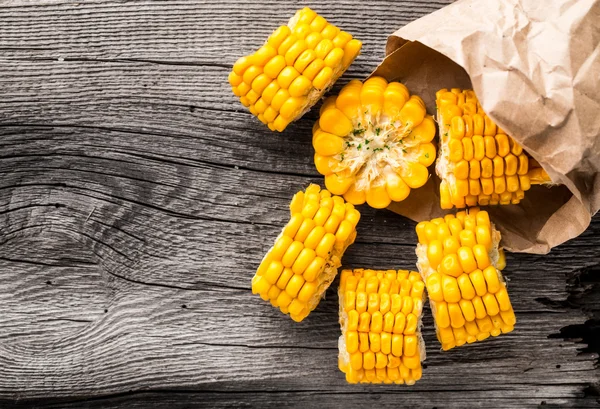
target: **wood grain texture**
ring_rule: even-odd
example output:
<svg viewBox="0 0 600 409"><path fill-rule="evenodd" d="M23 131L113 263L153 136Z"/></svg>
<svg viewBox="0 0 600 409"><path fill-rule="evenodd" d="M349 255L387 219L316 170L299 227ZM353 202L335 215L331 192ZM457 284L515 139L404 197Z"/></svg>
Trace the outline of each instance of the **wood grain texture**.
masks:
<svg viewBox="0 0 600 409"><path fill-rule="evenodd" d="M19 0L0 3L0 341L0 407L149 407L156 404L176 408L204 406L367 407L373 405L419 407L594 407L597 403L599 318L600 218L596 217L587 232L546 256L509 254L507 271L511 297L519 321L513 334L446 353L440 352L429 310L425 310L424 333L428 353L423 379L414 386L347 386L337 367L337 298L333 288L306 321L296 324L250 293L250 280L259 261L285 223L290 195L310 183L321 181L312 164L310 129L316 117L315 109L282 134L270 133L231 96L226 78L233 62L262 43L271 30L306 4L364 41L363 53L336 86L367 75L381 61L387 36L399 27L448 3L421 0L360 2L355 0L321 2L271 1L31 1ZM346 267L415 268L414 223L391 212L364 208L357 241L343 260Z"/></svg>

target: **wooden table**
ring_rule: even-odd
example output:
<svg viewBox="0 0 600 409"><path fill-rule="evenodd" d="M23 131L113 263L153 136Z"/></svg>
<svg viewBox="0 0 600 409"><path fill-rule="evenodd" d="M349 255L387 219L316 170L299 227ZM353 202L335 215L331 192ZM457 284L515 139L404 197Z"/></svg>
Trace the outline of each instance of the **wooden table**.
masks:
<svg viewBox="0 0 600 409"><path fill-rule="evenodd" d="M386 37L399 27L444 5L446 1L330 1L326 2L216 1L9 0L0 3L0 386L1 407L111 407L144 408L154 405L176 408L203 406L394 407L596 407L598 396L598 305L600 218L596 218L586 233L545 256L509 254L506 273L519 322L514 333L442 354L428 307L424 313L424 335L428 354L423 379L413 387L348 385L337 368L337 296L334 288L304 323L296 324L250 293L250 280L264 252L269 248L288 215L287 204L293 193L312 182L323 182L313 167L310 129L316 117L316 108L282 134L269 132L233 98L226 77L237 57L251 52L297 9L307 4L364 41L364 51L335 89L353 78L364 78L383 59ZM357 241L344 260L347 267L414 268L415 223L390 212L364 208Z"/></svg>

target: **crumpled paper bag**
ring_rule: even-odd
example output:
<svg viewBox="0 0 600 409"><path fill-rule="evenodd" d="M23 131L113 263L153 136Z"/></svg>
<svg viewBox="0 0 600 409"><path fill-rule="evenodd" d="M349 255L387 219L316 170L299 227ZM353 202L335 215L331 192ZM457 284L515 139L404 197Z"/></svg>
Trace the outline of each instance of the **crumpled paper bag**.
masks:
<svg viewBox="0 0 600 409"><path fill-rule="evenodd" d="M410 90L423 98L429 113L435 113L435 92L442 88L473 88L486 113L544 167L552 179L554 186L533 186L519 205L486 207L503 236L502 245L510 251L542 254L583 232L600 206L600 2L592 0L461 0L402 27L388 38L385 59L373 74L404 82ZM417 221L436 217L448 213L439 207L439 178L434 174L425 186L412 192L406 201L390 205L391 210Z"/></svg>

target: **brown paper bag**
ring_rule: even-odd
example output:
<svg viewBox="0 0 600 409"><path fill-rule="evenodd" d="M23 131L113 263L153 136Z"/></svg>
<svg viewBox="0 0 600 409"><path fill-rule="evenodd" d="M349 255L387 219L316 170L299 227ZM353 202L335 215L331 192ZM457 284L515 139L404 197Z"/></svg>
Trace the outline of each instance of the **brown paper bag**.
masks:
<svg viewBox="0 0 600 409"><path fill-rule="evenodd" d="M519 205L495 206L486 207L503 236L502 246L511 251L546 254L553 247L581 234L600 207L600 2L596 0L461 0L401 28L388 38L386 58L373 74L405 83L410 90L423 98L430 114L435 112L435 92L442 88L473 88L487 114L541 164L556 184L552 187L533 186ZM406 201L390 205L391 210L417 221L439 216L449 212L441 209L439 203L439 178L434 175L423 188L412 191Z"/></svg>

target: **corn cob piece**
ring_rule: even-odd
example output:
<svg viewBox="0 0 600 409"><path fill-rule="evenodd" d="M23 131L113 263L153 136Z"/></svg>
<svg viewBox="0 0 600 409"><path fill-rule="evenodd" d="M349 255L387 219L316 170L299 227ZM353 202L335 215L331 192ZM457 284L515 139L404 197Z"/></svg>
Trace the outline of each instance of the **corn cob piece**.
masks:
<svg viewBox="0 0 600 409"><path fill-rule="evenodd" d="M425 349L420 331L424 292L424 284L419 273L402 270L381 271L357 269L342 271L339 290L341 336L339 342L339 369L346 374L346 380L350 383L391 383L412 385L421 378L422 372L421 361L425 359Z"/></svg>
<svg viewBox="0 0 600 409"><path fill-rule="evenodd" d="M306 7L296 12L287 25L281 26L271 34L266 43L253 54L237 60L229 77L233 93L240 98L240 102L249 109L251 113L272 130L282 132L289 123L299 118L315 104L343 73L358 55L362 46L361 42L332 24L312 10Z"/></svg>
<svg viewBox="0 0 600 409"><path fill-rule="evenodd" d="M300 191L293 198L290 205L290 220L277 238L274 245L265 256L252 280L252 292L259 295L296 321L302 321L318 304L322 296L337 274L337 269L341 264L341 259L346 249L356 238L356 226L360 218L360 214L351 203L346 203L340 196L333 196L325 189L321 190L318 185L311 184L304 192Z"/></svg>
<svg viewBox="0 0 600 409"><path fill-rule="evenodd" d="M444 217L418 223L416 229L419 242L416 252L418 257L417 265L426 285L436 325L437 336L444 350L483 340L489 337L512 331L516 321L501 271L505 266L504 252L499 248L500 234L490 221L488 213L477 208L472 208L467 211L459 211L456 216L449 214Z"/></svg>
<svg viewBox="0 0 600 409"><path fill-rule="evenodd" d="M346 200L356 205L366 202L373 208L386 208L393 201L402 201L408 196L411 190L423 186L429 178L428 167L435 161L436 149L432 143L436 130L433 118L427 115L425 106L421 98L410 94L406 87L398 82L389 82L381 77L371 77L363 83L357 80L350 81L337 95L327 98L320 111L320 118L313 128L314 161L317 169L325 178L326 187L334 194L343 195Z"/></svg>
<svg viewBox="0 0 600 409"><path fill-rule="evenodd" d="M472 90L442 89L436 93L437 114L440 131L440 145L436 171L441 180L440 189L440 200L442 209L461 208L476 206L518 204L532 184L551 184L550 176L522 148L516 141L509 136L486 115Z"/></svg>

